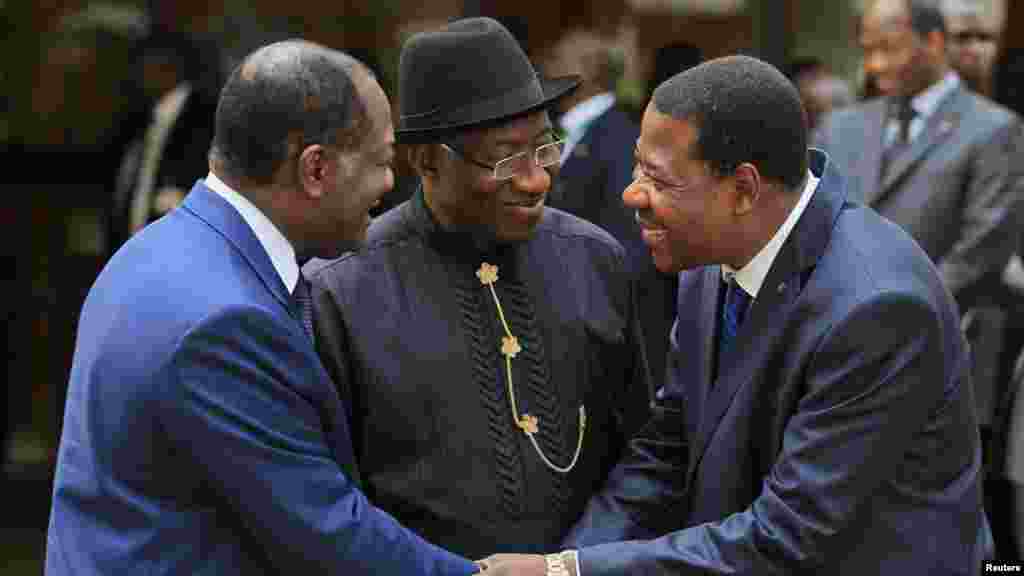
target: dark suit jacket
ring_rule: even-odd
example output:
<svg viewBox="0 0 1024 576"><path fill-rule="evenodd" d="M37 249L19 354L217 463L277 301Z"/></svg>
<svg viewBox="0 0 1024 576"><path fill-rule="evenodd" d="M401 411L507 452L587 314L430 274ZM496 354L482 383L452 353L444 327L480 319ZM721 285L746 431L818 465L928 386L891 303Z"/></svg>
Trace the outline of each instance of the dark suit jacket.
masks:
<svg viewBox="0 0 1024 576"><path fill-rule="evenodd" d="M847 202L840 176L821 153L814 152L811 170L823 177L809 205L780 251L727 356L717 382L710 381L722 281L718 265L685 272L680 277L678 316L672 332L668 394L679 411L662 411L632 443L630 456L616 468L602 494L595 497L566 544L580 549L582 576L621 574L972 574L991 545L981 506L979 437L967 379L968 361L955 306L929 259L903 231L862 206Z"/></svg>
<svg viewBox="0 0 1024 576"><path fill-rule="evenodd" d="M677 280L675 276L660 273L655 267L649 250L643 241L633 213L624 206L621 193L632 183L633 147L639 135L639 127L620 109L613 107L593 121L560 170L556 187L548 202L550 206L564 210L591 222L606 230L622 244L626 252L626 266L642 296L638 301L638 312L650 369L652 388L663 386L668 336L674 314ZM638 400L646 402L651 392L637 390Z"/></svg>
<svg viewBox="0 0 1024 576"><path fill-rule="evenodd" d="M47 545L46 574L232 574L295 573L463 575L474 572L472 563L431 546L371 505L342 471L352 466L353 458L343 404L300 325L292 299L256 236L233 207L199 182L181 206L128 241L103 270L89 294L82 311L57 466Z"/></svg>
<svg viewBox="0 0 1024 576"><path fill-rule="evenodd" d="M959 301L966 289L973 288L985 277L1000 274L1017 245L1018 231L1018 207L1024 196L1024 182L1018 147L1022 142L1019 119L1008 110L960 86L946 97L928 120L922 133L894 160L884 179L879 178L888 99L880 98L834 112L824 120L814 138L816 146L826 151L848 179L849 198L866 204L905 229L937 265L944 283Z"/></svg>

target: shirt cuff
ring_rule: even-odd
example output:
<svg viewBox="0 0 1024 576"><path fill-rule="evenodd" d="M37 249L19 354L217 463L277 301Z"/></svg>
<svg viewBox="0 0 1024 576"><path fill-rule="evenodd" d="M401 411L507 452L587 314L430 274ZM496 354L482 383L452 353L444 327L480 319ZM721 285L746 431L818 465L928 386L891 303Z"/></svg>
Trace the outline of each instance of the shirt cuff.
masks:
<svg viewBox="0 0 1024 576"><path fill-rule="evenodd" d="M574 569L573 572L574 576L581 576L579 558L577 550L567 550L563 552L563 559L566 555L571 559L569 563L571 563Z"/></svg>

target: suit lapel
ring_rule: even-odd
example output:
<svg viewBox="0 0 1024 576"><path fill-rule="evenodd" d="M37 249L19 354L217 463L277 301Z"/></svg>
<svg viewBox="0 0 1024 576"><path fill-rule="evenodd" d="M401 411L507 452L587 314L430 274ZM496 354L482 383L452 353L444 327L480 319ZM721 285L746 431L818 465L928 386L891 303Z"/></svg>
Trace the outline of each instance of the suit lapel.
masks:
<svg viewBox="0 0 1024 576"><path fill-rule="evenodd" d="M909 170L924 158L935 147L946 140L955 130L959 123L959 115L958 104L962 93L962 89L957 89L948 95L931 116L922 132L910 145L907 149L893 159L891 166L879 188L879 194L874 203L880 202L884 197L888 195L898 182L902 180Z"/></svg>
<svg viewBox="0 0 1024 576"><path fill-rule="evenodd" d="M183 203L183 208L205 222L219 233L238 250L274 296L284 305L287 310L292 310L290 294L273 265L268 254L251 229L235 208L215 192L207 188L203 180L198 180Z"/></svg>
<svg viewBox="0 0 1024 576"><path fill-rule="evenodd" d="M692 475L702 459L710 442L738 391L759 375L771 353L781 341L789 316L803 288L804 272L815 266L828 243L836 219L845 200L845 188L838 174L823 153L812 152L811 161L813 173L821 175L821 179L810 202L774 261L756 300L752 304L732 346L720 363L722 369L701 408L702 414L689 470ZM710 347L717 344L713 326L701 329L700 336ZM705 285L704 305L716 312L718 306L708 306L708 301L717 304L717 298L711 299ZM768 387L775 384L767 381Z"/></svg>
<svg viewBox="0 0 1024 576"><path fill-rule="evenodd" d="M861 187L860 193L856 198L868 206L881 194L879 185L882 154L884 146L883 138L885 124L887 116L887 99L879 98L867 104L865 110L864 147L857 156L858 160L852 168L850 174L860 175Z"/></svg>
<svg viewBox="0 0 1024 576"><path fill-rule="evenodd" d="M687 399L687 420L694 431L699 436L705 417L709 396L712 390L712 377L715 358L721 277L721 268L717 266L709 266L702 271L696 293L697 301L679 302L680 307L686 306L698 314L694 345L697 351L692 368L691 381L697 393ZM688 476L692 472L700 454L698 442L691 441L689 445L690 451Z"/></svg>

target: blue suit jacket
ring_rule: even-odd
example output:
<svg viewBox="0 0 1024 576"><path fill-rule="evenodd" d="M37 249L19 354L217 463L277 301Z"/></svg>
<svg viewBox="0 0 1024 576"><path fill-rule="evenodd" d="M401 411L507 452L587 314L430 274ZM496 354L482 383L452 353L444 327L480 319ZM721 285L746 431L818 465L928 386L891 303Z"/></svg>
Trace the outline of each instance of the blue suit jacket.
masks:
<svg viewBox="0 0 1024 576"><path fill-rule="evenodd" d="M181 207L132 238L109 262L90 291L81 314L54 487L46 557L46 574L230 574L293 573L462 575L474 572L473 564L425 542L369 503L342 470L353 466L344 405L302 329L290 297L261 244L234 208L199 182Z"/></svg>
<svg viewBox="0 0 1024 576"><path fill-rule="evenodd" d="M812 200L780 252L747 316L715 382L711 378L722 281L717 265L681 273L677 319L671 334L668 398L678 410L663 409L631 444L631 454L613 472L604 493L594 498L567 543L583 547L580 554L582 576L621 574L973 574L991 551L988 527L982 513L979 439L968 379L968 362L955 305L926 255L902 230L863 206L847 203L842 180L823 154L812 150L812 170L822 178Z"/></svg>

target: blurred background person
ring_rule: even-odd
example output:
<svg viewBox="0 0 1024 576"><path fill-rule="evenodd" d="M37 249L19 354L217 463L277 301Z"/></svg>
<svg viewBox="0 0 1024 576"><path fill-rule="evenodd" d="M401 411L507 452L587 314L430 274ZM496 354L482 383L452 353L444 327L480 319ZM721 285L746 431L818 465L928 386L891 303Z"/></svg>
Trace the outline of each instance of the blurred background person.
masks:
<svg viewBox="0 0 1024 576"><path fill-rule="evenodd" d="M219 47L212 38L155 28L140 46L143 81L149 92L156 92L160 95L151 110L146 131L130 144L120 164L110 219L110 251L114 251L130 236L178 205L195 182L208 172L207 157L213 135L213 123L218 93L223 82L226 63Z"/></svg>
<svg viewBox="0 0 1024 576"><path fill-rule="evenodd" d="M659 46L655 52L653 68L645 88L645 97L636 112L636 117L639 121L655 89L662 83L678 73L700 64L704 59L701 49L697 46L691 43L683 41L677 41Z"/></svg>
<svg viewBox="0 0 1024 576"><path fill-rule="evenodd" d="M1003 548L1013 553L1005 557L1019 561L1024 559L1024 392L1024 284L1024 266L1019 255L1024 254L1024 233L1018 238L1017 251L1002 276L1010 296L1003 354L1000 363L1000 377L1008 382L1007 388L997 404L992 440L991 459L996 470L991 487L987 487L993 502L1012 502L1011 506L1000 506L998 515L994 518L1003 528L1003 542L1011 542ZM1019 115L1024 114L1024 43L1008 35L1003 35L1000 49L993 68L993 98ZM1024 15L1024 4L1017 3L1010 6L1011 14ZM1015 165L1024 164L1024 148L1018 148L1015 153Z"/></svg>
<svg viewBox="0 0 1024 576"><path fill-rule="evenodd" d="M867 4L861 23L860 38L866 75L874 77L883 96L828 115L815 134L816 145L827 151L847 175L851 199L862 201L910 233L938 267L946 286L956 299L963 314L963 329L971 345L976 405L986 451L991 434L994 408L1003 387L995 370L1001 350L1005 313L998 305L1002 273L1016 246L1019 230L1019 211L1024 185L1014 157L1022 138L1020 120L1009 110L972 91L949 65L946 23L937 0L875 0ZM1000 554L1007 546L999 541L1006 528L994 517L993 528ZM989 500L989 516L999 516L998 508ZM986 462L987 479L992 470Z"/></svg>
<svg viewBox="0 0 1024 576"><path fill-rule="evenodd" d="M615 88L620 72L608 39L591 30L577 29L568 32L559 39L544 66L544 73L553 77L575 74L583 78L579 89L556 104L557 123L564 132L565 143L561 158L561 166L549 205L588 220L609 232L625 247L627 259L626 266L637 288L639 317L652 378L653 389L635 399L638 405L646 406L652 393L663 384L668 333L675 310L676 276L661 273L655 268L649 251L643 243L633 212L623 205L622 193L632 181L633 148L639 135L639 127L617 103ZM632 422L627 427L634 430L644 422ZM646 410L628 410L632 414L646 414Z"/></svg>
<svg viewBox="0 0 1024 576"><path fill-rule="evenodd" d="M809 131L813 132L820 119L834 109L848 106L856 100L855 96L848 82L842 78L830 72L824 62L817 58L809 57L794 60L787 69L787 76L797 88L806 112Z"/></svg>
<svg viewBox="0 0 1024 576"><path fill-rule="evenodd" d="M808 127L811 131L816 128L821 118L834 110L848 106L854 103L855 97L847 81L831 73L825 73L802 80L797 86L799 92L807 114Z"/></svg>
<svg viewBox="0 0 1024 576"><path fill-rule="evenodd" d="M1000 33L1000 25L980 0L943 0L943 8L947 29L947 48L950 64L970 89L977 93L987 96L992 96L992 74L998 48Z"/></svg>

